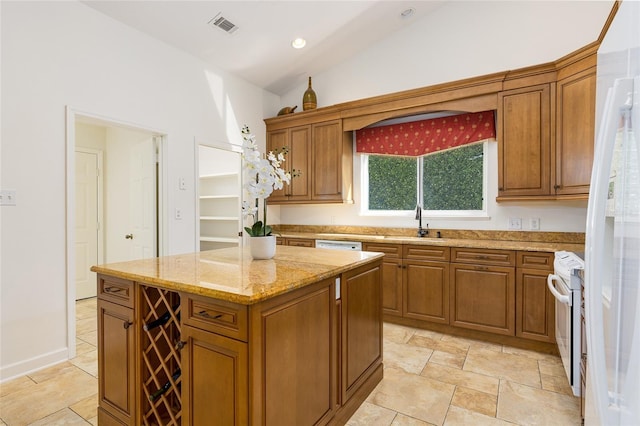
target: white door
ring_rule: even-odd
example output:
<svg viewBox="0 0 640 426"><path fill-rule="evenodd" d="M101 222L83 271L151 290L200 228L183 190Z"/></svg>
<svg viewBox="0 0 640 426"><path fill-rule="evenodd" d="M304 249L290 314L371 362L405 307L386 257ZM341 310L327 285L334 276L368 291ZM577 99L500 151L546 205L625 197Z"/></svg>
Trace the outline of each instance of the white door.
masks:
<svg viewBox="0 0 640 426"><path fill-rule="evenodd" d="M76 281L76 299L82 299L96 296L96 274L90 271L91 266L102 263L101 252L99 245L101 228L100 223L99 181L100 177L101 151L76 150L75 157L75 186L76 202L75 211L76 219L75 223Z"/></svg>
<svg viewBox="0 0 640 426"><path fill-rule="evenodd" d="M115 128L109 128L107 139L107 158L106 173L107 177L106 204L107 251L106 258L107 263L156 257L156 145L152 135Z"/></svg>

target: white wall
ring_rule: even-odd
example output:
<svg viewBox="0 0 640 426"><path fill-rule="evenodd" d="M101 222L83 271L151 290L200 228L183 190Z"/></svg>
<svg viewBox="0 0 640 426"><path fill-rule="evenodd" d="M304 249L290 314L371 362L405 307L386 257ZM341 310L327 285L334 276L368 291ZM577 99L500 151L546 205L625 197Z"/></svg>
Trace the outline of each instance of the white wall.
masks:
<svg viewBox="0 0 640 426"><path fill-rule="evenodd" d="M313 86L318 98L319 107L451 81L554 61L597 39L613 5L613 1L497 1L455 1L446 3L430 15L391 36L343 63L313 77ZM528 230L529 218L540 218L541 231L584 232L586 216L586 202L544 202L496 203L497 187L497 155L494 142L489 153L489 184L488 205L489 219L458 220L426 218L432 227L446 229L507 229L508 217L519 217L523 219L523 230ZM360 157L356 155L354 173L356 204L327 206L322 205L281 207L279 212L281 224L329 224L398 227L413 227L417 225L412 215L402 218L363 217L359 215ZM278 107L270 112L273 117L281 106L301 105L302 95L306 89L306 82L283 96Z"/></svg>
<svg viewBox="0 0 640 426"><path fill-rule="evenodd" d="M0 312L0 380L65 359L68 353L67 341L66 234L66 176L65 107L161 132L167 134L166 167L166 209L170 212L180 206L185 218L177 222L169 214L167 240L168 254L192 251L195 245L194 140L200 139L222 144L228 142L241 143L240 126L247 124L259 134L264 134L263 118L278 105L277 97L233 76L207 66L202 62L115 21L78 2L11 2L1 1L1 176L2 189L16 189L18 204L13 207L2 207L1 219ZM185 191L178 190L178 177L185 177L188 184Z"/></svg>

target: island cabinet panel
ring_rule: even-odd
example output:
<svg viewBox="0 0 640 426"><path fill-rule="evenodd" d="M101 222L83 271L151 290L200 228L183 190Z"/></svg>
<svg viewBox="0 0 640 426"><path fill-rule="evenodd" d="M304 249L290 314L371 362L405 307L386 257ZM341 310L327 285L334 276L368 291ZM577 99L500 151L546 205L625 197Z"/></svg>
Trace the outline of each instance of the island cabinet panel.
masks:
<svg viewBox="0 0 640 426"><path fill-rule="evenodd" d="M316 284L255 305L251 307L251 325L254 332L250 338L251 352L252 395L251 424L270 425L298 425L327 424L337 407L337 361L336 352L338 347L335 279L328 279Z"/></svg>
<svg viewBox="0 0 640 426"><path fill-rule="evenodd" d="M99 298L97 302L98 316L98 374L100 378L98 391L100 408L98 415L101 424L119 424L132 425L136 423L136 402L135 369L136 352L134 327L136 326L133 309Z"/></svg>
<svg viewBox="0 0 640 426"><path fill-rule="evenodd" d="M551 117L551 84L540 85L506 91L498 93L498 167L499 197L535 195L548 195L550 183Z"/></svg>
<svg viewBox="0 0 640 426"><path fill-rule="evenodd" d="M182 338L185 343L182 352L182 368L185 379L181 390L183 405L183 424L195 426L204 425L239 426L248 424L248 351L246 343L188 326L183 326Z"/></svg>
<svg viewBox="0 0 640 426"><path fill-rule="evenodd" d="M373 269L369 266L365 268L359 268L343 274L341 288L341 310L342 378L341 395L342 403L346 404L363 383L382 365L382 311L380 282L382 269L378 266Z"/></svg>

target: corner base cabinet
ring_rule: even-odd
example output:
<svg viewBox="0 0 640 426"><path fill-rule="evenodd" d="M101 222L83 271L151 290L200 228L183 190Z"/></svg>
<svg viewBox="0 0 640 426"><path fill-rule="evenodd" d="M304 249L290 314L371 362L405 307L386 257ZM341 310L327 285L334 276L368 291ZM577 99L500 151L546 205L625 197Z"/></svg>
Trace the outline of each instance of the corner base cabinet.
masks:
<svg viewBox="0 0 640 426"><path fill-rule="evenodd" d="M312 282L250 304L213 297L196 288L191 291L183 286L169 289L156 279L128 280L98 266L99 300L99 422L106 425L310 425L345 424L382 378L382 312L381 255L375 254L371 261L360 262ZM289 252L282 260L283 268L289 268L295 251L307 250L299 256L307 262L314 248L278 247ZM273 267L272 261L261 261L260 267ZM262 292L270 291L263 281L267 279L262 274ZM217 250L202 255L214 256Z"/></svg>

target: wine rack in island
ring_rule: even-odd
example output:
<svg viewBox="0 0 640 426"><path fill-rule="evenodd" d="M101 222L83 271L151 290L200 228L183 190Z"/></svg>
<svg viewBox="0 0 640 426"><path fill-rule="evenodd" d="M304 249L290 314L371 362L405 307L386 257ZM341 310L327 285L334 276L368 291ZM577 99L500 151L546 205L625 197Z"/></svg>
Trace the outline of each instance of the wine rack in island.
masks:
<svg viewBox="0 0 640 426"><path fill-rule="evenodd" d="M181 339L180 298L178 293L117 278L99 275L98 280L98 337L99 355L98 360L99 376L105 378L100 381L98 419L100 425L182 425L182 399L181 394L182 380L181 353L184 343Z"/></svg>

